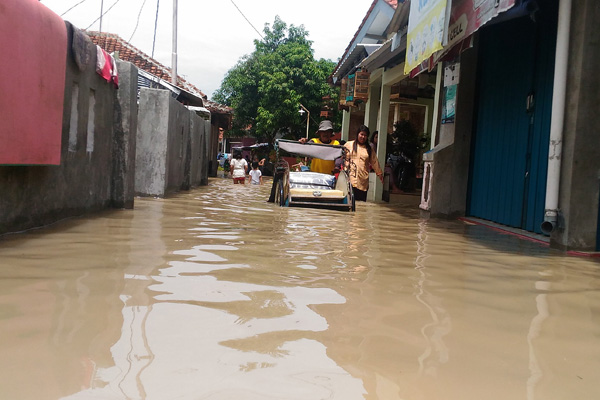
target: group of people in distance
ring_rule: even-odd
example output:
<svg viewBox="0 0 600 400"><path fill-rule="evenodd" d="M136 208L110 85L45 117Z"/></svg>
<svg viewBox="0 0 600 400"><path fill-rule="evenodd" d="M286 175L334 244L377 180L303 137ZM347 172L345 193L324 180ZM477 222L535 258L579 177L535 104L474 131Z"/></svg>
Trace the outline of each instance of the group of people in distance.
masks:
<svg viewBox="0 0 600 400"><path fill-rule="evenodd" d="M377 159L376 152L369 142L370 129L364 125L361 125L358 130L356 140L348 141L344 145L348 152L348 156L346 160L341 160L349 170L350 181L353 188L355 201L366 201L369 184L369 174L372 169L383 183L383 172ZM341 145L338 141L332 138L333 134L333 126L330 120L325 120L320 123L318 133L318 138L314 138L309 140L305 138L298 140L302 143L309 141L319 144ZM330 174L335 170L340 168L342 165L336 165L336 161L332 160L324 160L313 158L311 164L310 171L315 172Z"/></svg>
<svg viewBox="0 0 600 400"><path fill-rule="evenodd" d="M241 151L236 151L233 158L230 163L230 174L233 180L233 184L245 184L246 175L249 175L251 184L256 184L258 185L263 183L262 173L259 168L261 162L255 161L252 162L252 170L248 173L248 163L242 156Z"/></svg>

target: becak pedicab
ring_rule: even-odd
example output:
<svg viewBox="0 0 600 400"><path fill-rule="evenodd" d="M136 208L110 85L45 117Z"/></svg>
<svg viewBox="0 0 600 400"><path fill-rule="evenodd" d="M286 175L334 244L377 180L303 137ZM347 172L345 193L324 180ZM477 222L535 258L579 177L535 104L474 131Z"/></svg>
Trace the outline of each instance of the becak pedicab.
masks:
<svg viewBox="0 0 600 400"><path fill-rule="evenodd" d="M289 163L280 156L282 151L298 156L315 158L326 160L347 159L347 149L340 145L328 145L309 142L303 143L296 141L279 139L274 143L277 156L272 187L269 202L273 202L283 207L309 207L335 209L349 211L355 211L355 203L352 188L348 174L347 163L343 162L340 171L336 175L306 171L290 171Z"/></svg>

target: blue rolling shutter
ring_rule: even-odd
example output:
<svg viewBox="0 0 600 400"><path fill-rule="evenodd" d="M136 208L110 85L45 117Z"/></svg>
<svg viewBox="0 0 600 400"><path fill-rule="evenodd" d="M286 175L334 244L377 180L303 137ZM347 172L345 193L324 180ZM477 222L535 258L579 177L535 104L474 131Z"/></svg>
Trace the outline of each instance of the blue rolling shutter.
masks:
<svg viewBox="0 0 600 400"><path fill-rule="evenodd" d="M548 145L550 125L556 31L556 10L552 6L537 15L537 23L527 16L483 29L480 35L477 103L476 108L476 120L471 162L467 214L506 225L540 233L540 225L543 220L546 184Z"/></svg>

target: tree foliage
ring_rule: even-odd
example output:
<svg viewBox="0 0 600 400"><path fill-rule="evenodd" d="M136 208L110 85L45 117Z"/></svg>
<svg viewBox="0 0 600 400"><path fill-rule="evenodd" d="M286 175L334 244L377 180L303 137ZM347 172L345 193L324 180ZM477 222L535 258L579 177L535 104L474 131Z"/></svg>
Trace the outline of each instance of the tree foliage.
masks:
<svg viewBox="0 0 600 400"><path fill-rule="evenodd" d="M213 100L234 108L234 120L231 136L243 136L247 134L271 141L278 133L297 138L303 136L306 130L306 115L299 114L300 103L310 110L310 132L316 131L323 97L328 95L332 97L337 105L337 94L326 82L336 63L326 59L315 60L311 41L307 39L308 33L303 26L287 25L277 16L272 26L265 24L263 40L254 40L255 48L254 53L242 57L234 67L228 71L219 89L214 93Z"/></svg>

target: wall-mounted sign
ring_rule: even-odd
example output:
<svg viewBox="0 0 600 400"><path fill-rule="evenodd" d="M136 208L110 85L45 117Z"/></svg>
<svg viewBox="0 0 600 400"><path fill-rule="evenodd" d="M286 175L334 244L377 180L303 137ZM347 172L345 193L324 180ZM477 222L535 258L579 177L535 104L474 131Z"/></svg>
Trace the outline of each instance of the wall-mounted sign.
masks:
<svg viewBox="0 0 600 400"><path fill-rule="evenodd" d="M450 86L453 85L457 85L459 82L460 67L460 63L454 63L445 67L444 72L444 87Z"/></svg>
<svg viewBox="0 0 600 400"><path fill-rule="evenodd" d="M457 85L452 85L444 88L444 97L442 107L442 116L441 120L442 124L454 123L455 117L455 112L457 89Z"/></svg>

